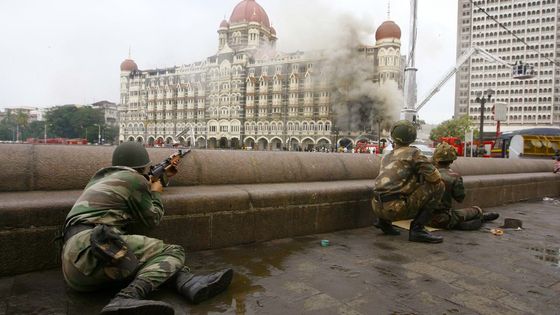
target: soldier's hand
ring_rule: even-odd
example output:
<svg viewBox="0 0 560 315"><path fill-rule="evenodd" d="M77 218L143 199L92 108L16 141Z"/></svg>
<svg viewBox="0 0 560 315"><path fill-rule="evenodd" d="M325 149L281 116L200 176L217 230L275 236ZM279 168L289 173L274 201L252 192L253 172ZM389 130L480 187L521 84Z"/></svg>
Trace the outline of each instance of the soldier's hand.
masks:
<svg viewBox="0 0 560 315"><path fill-rule="evenodd" d="M172 177L177 174L178 170L176 166L177 165L172 164L165 168L165 175L168 177Z"/></svg>
<svg viewBox="0 0 560 315"><path fill-rule="evenodd" d="M150 189L151 191L160 192L160 193L163 192L163 186L160 180L158 179L155 181L150 181L151 188Z"/></svg>

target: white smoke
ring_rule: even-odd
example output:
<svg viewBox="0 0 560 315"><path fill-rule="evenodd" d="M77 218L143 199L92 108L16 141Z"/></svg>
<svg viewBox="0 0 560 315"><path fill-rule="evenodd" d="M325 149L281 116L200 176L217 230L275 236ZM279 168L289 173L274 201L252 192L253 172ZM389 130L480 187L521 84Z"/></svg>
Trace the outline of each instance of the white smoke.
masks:
<svg viewBox="0 0 560 315"><path fill-rule="evenodd" d="M331 46L326 49L326 57L323 67L323 75L326 75L333 86L333 91L331 95L331 99L336 116L335 125L342 130L362 131L375 130L379 120L383 126L387 126L397 119L403 103L402 91L399 91L397 82L389 81L381 85L373 82L374 64L373 58L367 58L364 51L359 50L361 44L367 36L374 33L370 23L359 20L352 16L345 15L337 18L337 32Z"/></svg>

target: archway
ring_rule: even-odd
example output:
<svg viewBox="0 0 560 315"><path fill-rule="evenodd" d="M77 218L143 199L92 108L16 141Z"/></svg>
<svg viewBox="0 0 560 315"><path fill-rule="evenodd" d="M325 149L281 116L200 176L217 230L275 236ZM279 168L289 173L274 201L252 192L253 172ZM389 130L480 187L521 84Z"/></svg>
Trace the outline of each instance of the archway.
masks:
<svg viewBox="0 0 560 315"><path fill-rule="evenodd" d="M231 148L234 149L240 149L240 140L237 138L232 138L231 141Z"/></svg>
<svg viewBox="0 0 560 315"><path fill-rule="evenodd" d="M150 146L154 146L155 139L153 138L155 137L150 136L148 139L148 145Z"/></svg>
<svg viewBox="0 0 560 315"><path fill-rule="evenodd" d="M164 141L163 137L158 137L155 141L154 146L159 147L163 146Z"/></svg>
<svg viewBox="0 0 560 315"><path fill-rule="evenodd" d="M137 142L142 143L144 142L144 140L142 136L138 136L136 140Z"/></svg>
<svg viewBox="0 0 560 315"><path fill-rule="evenodd" d="M201 137L196 140L196 148L202 149L200 148L206 148L206 139L203 137Z"/></svg>
<svg viewBox="0 0 560 315"><path fill-rule="evenodd" d="M319 151L329 151L331 148L331 141L325 138L322 138L317 141L316 149Z"/></svg>
<svg viewBox="0 0 560 315"><path fill-rule="evenodd" d="M209 138L208 141L207 148L210 149L216 149L217 147L217 139L212 137L213 138Z"/></svg>
<svg viewBox="0 0 560 315"><path fill-rule="evenodd" d="M300 144L299 139L295 138L291 138L288 143L288 146L289 150L294 151L300 151L302 150Z"/></svg>
<svg viewBox="0 0 560 315"><path fill-rule="evenodd" d="M302 146L304 151L312 151L314 148L315 143L313 139L310 138L306 138L302 140Z"/></svg>
<svg viewBox="0 0 560 315"><path fill-rule="evenodd" d="M255 141L254 139L249 137L250 138L245 138L244 143L244 145L247 150L254 150L255 148Z"/></svg>
<svg viewBox="0 0 560 315"><path fill-rule="evenodd" d="M165 141L165 144L170 145L174 144L173 143L173 138L171 137L167 137Z"/></svg>
<svg viewBox="0 0 560 315"><path fill-rule="evenodd" d="M348 152L349 151L353 149L353 143L351 139L346 138L342 138L338 141L339 145L339 148L343 150L346 148Z"/></svg>
<svg viewBox="0 0 560 315"><path fill-rule="evenodd" d="M228 148L228 139L225 137L221 137L219 141L219 148L222 149Z"/></svg>
<svg viewBox="0 0 560 315"><path fill-rule="evenodd" d="M273 138L270 143L271 149L271 150L275 151L279 151L282 150L282 143L281 139L277 138Z"/></svg>
<svg viewBox="0 0 560 315"><path fill-rule="evenodd" d="M268 150L268 140L265 138L261 138L258 140L257 149L257 150L261 151Z"/></svg>
<svg viewBox="0 0 560 315"><path fill-rule="evenodd" d="M128 139L128 141L135 141L135 138L132 136L131 135Z"/></svg>

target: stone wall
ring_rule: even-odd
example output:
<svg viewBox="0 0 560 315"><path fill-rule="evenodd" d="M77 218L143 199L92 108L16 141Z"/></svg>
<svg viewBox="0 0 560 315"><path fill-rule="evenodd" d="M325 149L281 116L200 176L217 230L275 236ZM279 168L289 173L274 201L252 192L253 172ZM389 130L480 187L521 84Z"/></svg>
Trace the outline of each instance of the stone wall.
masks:
<svg viewBox="0 0 560 315"><path fill-rule="evenodd" d="M190 250L210 249L266 240L369 226L373 219L370 202L374 179L378 174L380 160L372 155L358 154L222 151L198 150L187 155L180 167L180 172L163 194L166 215L160 226L149 233L170 243L180 244ZM110 164L113 147L21 145L0 145L0 163L6 167L0 174L0 251L5 259L0 260L0 276L55 267L59 264L58 244L51 241L59 235L64 218L91 176L97 169ZM552 161L532 160L507 160L474 158L460 159L454 165L455 169L463 174L467 191L465 206L476 204L485 207L531 199L560 195L560 177L552 173ZM170 149L153 149L148 151L153 162L159 162L174 151Z"/></svg>

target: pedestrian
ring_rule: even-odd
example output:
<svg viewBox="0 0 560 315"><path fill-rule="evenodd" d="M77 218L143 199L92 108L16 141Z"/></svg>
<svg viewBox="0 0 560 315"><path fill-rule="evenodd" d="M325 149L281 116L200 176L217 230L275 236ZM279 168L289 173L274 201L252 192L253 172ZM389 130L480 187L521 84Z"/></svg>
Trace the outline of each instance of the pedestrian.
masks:
<svg viewBox="0 0 560 315"><path fill-rule="evenodd" d="M164 214L161 196L164 187L159 179L153 179L144 173L151 163L147 151L139 142L124 142L113 151L112 166L103 168L96 172L67 216L64 226L62 258L62 267L64 278L69 287L77 291L88 292L116 286L125 286L102 310L102 314L174 314L173 308L168 304L160 301L146 300L147 296L164 283L168 283L190 302L198 303L226 289L232 280L233 272L230 268L204 276L192 274L184 264L185 256L184 249L178 245L167 244L160 240L142 235L127 234L127 229L136 224L150 228L158 225ZM171 177L177 173L176 163L166 168L164 177Z"/></svg>
<svg viewBox="0 0 560 315"><path fill-rule="evenodd" d="M438 243L443 241L442 237L430 233L424 228L431 218L432 210L444 191L444 185L438 170L418 148L409 145L416 140L416 127L410 122L406 120L396 121L391 130L391 137L393 141L393 150L382 157L379 175L375 180L374 197L372 203L374 213L379 220L374 225L388 235L397 235L401 233L392 226L392 221L408 219L413 219L410 225L409 236L409 241L417 242Z"/></svg>
<svg viewBox="0 0 560 315"><path fill-rule="evenodd" d="M554 171L552 172L557 173L560 171L560 155L556 155L554 166Z"/></svg>
<svg viewBox="0 0 560 315"><path fill-rule="evenodd" d="M457 159L457 153L455 148L447 143L444 142L439 144L434 152L433 159L434 164L438 169L445 184L445 191L441 199L436 206L431 220L429 225L436 228L466 230L476 230L480 228L484 222L492 221L498 218L500 214L491 212L484 213L480 207L476 206L460 209L453 209L452 204L453 200L460 203L464 200L466 195L462 177L450 168L451 164Z"/></svg>

